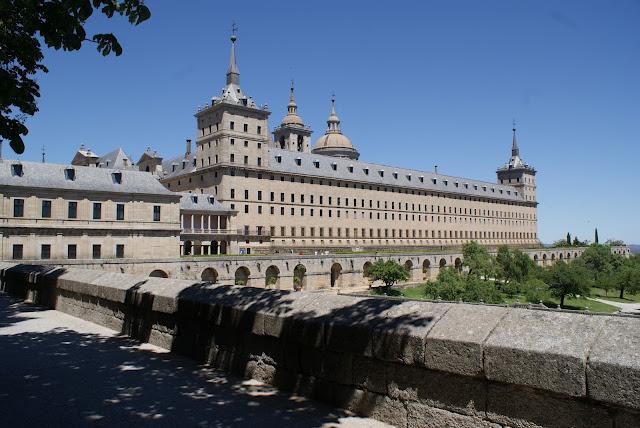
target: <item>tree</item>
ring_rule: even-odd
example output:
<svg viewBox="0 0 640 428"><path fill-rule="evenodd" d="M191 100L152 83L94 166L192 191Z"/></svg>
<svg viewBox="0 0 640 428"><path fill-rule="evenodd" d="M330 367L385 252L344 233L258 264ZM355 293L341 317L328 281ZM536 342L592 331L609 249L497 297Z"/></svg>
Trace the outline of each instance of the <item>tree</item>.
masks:
<svg viewBox="0 0 640 428"><path fill-rule="evenodd" d="M625 291L634 294L640 291L640 257L637 255L623 261L623 264L618 268L614 277L615 279L615 283L619 291L619 298L623 300Z"/></svg>
<svg viewBox="0 0 640 428"><path fill-rule="evenodd" d="M566 242L567 246L571 246L572 242L571 240L571 236L569 232L568 231L566 238Z"/></svg>
<svg viewBox="0 0 640 428"><path fill-rule="evenodd" d="M566 296L570 296L585 295L589 293L591 284L591 279L588 270L582 264L577 261L568 264L562 261L557 261L551 268L548 273L548 277L546 282L552 295L559 298L561 307L564 306L564 301Z"/></svg>
<svg viewBox="0 0 640 428"><path fill-rule="evenodd" d="M594 242L597 246L599 243L598 229L596 227L595 230Z"/></svg>
<svg viewBox="0 0 640 428"><path fill-rule="evenodd" d="M409 277L409 269L393 260L385 260L379 259L369 269L370 278L374 281L381 280L384 284L384 291L386 295L393 285L400 281L406 281Z"/></svg>
<svg viewBox="0 0 640 428"><path fill-rule="evenodd" d="M137 25L149 19L151 13L142 0L3 0L0 4L0 95L0 141L8 140L12 149L18 154L24 153L23 136L27 135L28 130L24 123L27 116L33 116L38 110L36 101L40 96L40 87L33 78L37 72L49 72L42 62L43 58L41 40L52 49L70 51L79 50L85 41L95 43L97 50L104 56L114 53L117 57L122 54L122 48L115 36L110 33L95 34L88 39L84 26L86 22L92 15L94 10L98 10L109 19L116 15L126 16L132 25Z"/></svg>
<svg viewBox="0 0 640 428"><path fill-rule="evenodd" d="M471 241L463 245L463 251L464 265L468 267L468 275L482 277L486 280L493 272L493 260L491 256L485 248L481 246L475 241Z"/></svg>
<svg viewBox="0 0 640 428"><path fill-rule="evenodd" d="M547 284L540 279L536 278L529 278L523 285L524 294L526 301L533 303L538 303L543 301L547 296L548 292L548 288Z"/></svg>
<svg viewBox="0 0 640 428"><path fill-rule="evenodd" d="M612 273L614 268L614 263L619 263L619 261L616 262L614 255L611 251L610 247L605 245L592 245L585 250L580 257L580 259L588 269L592 272L592 276L597 285L599 285L599 281L604 280L604 278Z"/></svg>
<svg viewBox="0 0 640 428"><path fill-rule="evenodd" d="M610 239L605 242L605 245L612 246L621 246L625 245L624 241L615 239Z"/></svg>

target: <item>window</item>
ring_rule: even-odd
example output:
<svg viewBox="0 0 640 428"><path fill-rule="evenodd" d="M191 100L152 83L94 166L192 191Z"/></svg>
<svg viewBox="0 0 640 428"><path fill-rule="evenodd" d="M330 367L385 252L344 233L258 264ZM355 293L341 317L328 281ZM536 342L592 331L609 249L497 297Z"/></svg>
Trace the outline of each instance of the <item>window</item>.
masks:
<svg viewBox="0 0 640 428"><path fill-rule="evenodd" d="M244 124L243 126L243 130L244 132L248 132L248 124Z"/></svg>
<svg viewBox="0 0 640 428"><path fill-rule="evenodd" d="M230 144L233 145L235 144L235 141L232 137L230 140Z"/></svg>
<svg viewBox="0 0 640 428"><path fill-rule="evenodd" d="M92 258L95 259L100 259L101 257L101 245L99 244L94 244L92 247Z"/></svg>
<svg viewBox="0 0 640 428"><path fill-rule="evenodd" d="M12 248L12 258L15 260L21 260L23 257L23 245L21 244L14 244Z"/></svg>
<svg viewBox="0 0 640 428"><path fill-rule="evenodd" d="M257 134L261 134L261 126L257 126Z"/></svg>
<svg viewBox="0 0 640 428"><path fill-rule="evenodd" d="M234 154L230 154L230 162L233 163L235 162L235 158Z"/></svg>
<svg viewBox="0 0 640 428"><path fill-rule="evenodd" d="M13 214L14 217L23 217L24 215L24 199L14 199L14 203Z"/></svg>
<svg viewBox="0 0 640 428"><path fill-rule="evenodd" d="M77 245L75 244L69 244L67 248L67 258L70 259L76 259L77 257Z"/></svg>
<svg viewBox="0 0 640 428"><path fill-rule="evenodd" d="M101 203L93 203L93 219L96 220L101 219Z"/></svg>
<svg viewBox="0 0 640 428"><path fill-rule="evenodd" d="M235 198L235 189L230 189L230 198Z"/></svg>
<svg viewBox="0 0 640 428"><path fill-rule="evenodd" d="M248 156L245 155L243 161L246 166L248 163Z"/></svg>
<svg viewBox="0 0 640 428"><path fill-rule="evenodd" d="M234 130L235 125L233 121L231 121L230 124L230 129L233 130Z"/></svg>
<svg viewBox="0 0 640 428"><path fill-rule="evenodd" d="M159 222L161 219L161 206L157 205L154 205L153 210L153 221Z"/></svg>
<svg viewBox="0 0 640 428"><path fill-rule="evenodd" d="M76 180L75 179L75 169L71 168L67 168L66 170L65 168L65 179L72 181Z"/></svg>
<svg viewBox="0 0 640 428"><path fill-rule="evenodd" d="M117 244L116 247L116 258L124 258L124 244Z"/></svg>
<svg viewBox="0 0 640 428"><path fill-rule="evenodd" d="M249 199L249 192L248 190L244 190L244 199Z"/></svg>
<svg viewBox="0 0 640 428"><path fill-rule="evenodd" d="M51 257L51 245L49 244L42 244L41 247L41 253L40 258L43 259L50 259Z"/></svg>
<svg viewBox="0 0 640 428"><path fill-rule="evenodd" d="M44 218L51 218L51 213L52 201L48 200L43 200L42 203L41 217Z"/></svg>
<svg viewBox="0 0 640 428"><path fill-rule="evenodd" d="M19 177L23 176L23 165L18 163L14 164L12 164L11 167L12 176L19 176Z"/></svg>
<svg viewBox="0 0 640 428"><path fill-rule="evenodd" d="M112 175L113 182L116 184L121 184L122 182L122 173L120 172L113 172Z"/></svg>
<svg viewBox="0 0 640 428"><path fill-rule="evenodd" d="M116 220L120 220L118 221L124 220L125 213L125 205L121 203L118 203L116 206Z"/></svg>
<svg viewBox="0 0 640 428"><path fill-rule="evenodd" d="M257 160L257 165L260 166L261 166L261 157L258 157Z"/></svg>
<svg viewBox="0 0 640 428"><path fill-rule="evenodd" d="M73 219L77 218L77 202L73 201L69 201L71 202L68 202L68 217L69 219Z"/></svg>

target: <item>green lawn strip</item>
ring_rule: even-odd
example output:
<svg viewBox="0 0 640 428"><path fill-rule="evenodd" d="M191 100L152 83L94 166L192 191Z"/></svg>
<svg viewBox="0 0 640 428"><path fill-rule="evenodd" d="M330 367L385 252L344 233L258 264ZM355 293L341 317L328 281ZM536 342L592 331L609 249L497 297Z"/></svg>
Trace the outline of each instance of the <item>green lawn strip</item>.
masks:
<svg viewBox="0 0 640 428"><path fill-rule="evenodd" d="M610 290L607 295L604 289L593 287L591 290L591 297L596 297L602 299L608 300L621 303L640 303L640 294L634 295L625 293L623 300L619 298L619 290Z"/></svg>

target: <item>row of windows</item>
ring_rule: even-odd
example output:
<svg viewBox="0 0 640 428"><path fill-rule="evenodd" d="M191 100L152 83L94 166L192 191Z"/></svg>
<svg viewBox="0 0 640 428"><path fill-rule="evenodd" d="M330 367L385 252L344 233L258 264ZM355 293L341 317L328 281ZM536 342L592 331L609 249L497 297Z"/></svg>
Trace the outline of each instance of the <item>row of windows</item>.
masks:
<svg viewBox="0 0 640 428"><path fill-rule="evenodd" d="M24 199L14 198L13 213L13 217L24 217ZM41 200L41 218L51 218L52 214L52 200ZM76 219L78 216L78 201L68 201L67 210L67 219ZM102 219L102 203L98 202L94 202L92 206L92 217L94 220L98 220ZM116 203L116 220L120 221L125 219L125 204L121 203ZM153 221L161 221L161 206L157 205L153 205Z"/></svg>
<svg viewBox="0 0 640 428"><path fill-rule="evenodd" d="M365 238L413 238L466 239L536 239L536 233L524 232L478 231L447 231L398 229L348 228L334 228L330 227L326 229L327 233L326 237ZM288 236L286 227L282 226L278 229L281 237L315 237L318 230L318 237L325 237L325 227L290 227ZM275 237L277 230L275 226L271 226L270 231L271 237Z"/></svg>
<svg viewBox="0 0 640 428"><path fill-rule="evenodd" d="M200 128L201 136L207 135L207 130L209 135L214 131L213 127L215 127L215 131L220 131L220 124L219 122L214 125L210 125L205 128ZM236 126L235 122L231 121L229 124L229 130L235 130ZM249 131L249 125L245 123L242 127L243 132L248 133ZM256 134L261 135L262 133L262 127L257 125L256 130Z"/></svg>
<svg viewBox="0 0 640 428"><path fill-rule="evenodd" d="M12 248L12 256L14 260L19 260L23 259L24 253L24 249L23 244L14 244ZM42 244L40 247L40 259L51 259L51 244ZM67 259L77 259L77 244L69 244L67 247ZM102 245L98 244L94 244L92 247L92 259L98 259L102 258ZM124 253L125 249L124 244L117 244L115 247L115 258L124 258Z"/></svg>
<svg viewBox="0 0 640 428"><path fill-rule="evenodd" d="M442 213L447 213L447 207L449 214L479 215L503 218L518 218L527 219L533 217L532 214L503 211L481 209L461 208L436 205L431 205L431 212L428 204L424 204L424 213ZM389 209L389 205L392 210L402 210L402 203L393 201L383 201L384 210ZM422 212L423 212L423 205L418 203L416 211L416 203L411 203L411 210L409 210L409 203L404 202L404 211ZM350 206L349 202L350 198L343 198L335 198L336 206L342 206L343 201L345 207ZM256 197L258 201L263 201L263 191L257 190ZM279 199L280 202L286 202L285 192L280 192ZM305 204L305 194L300 194L298 200L300 204ZM323 205L325 200L322 194L318 196L318 205ZM230 199L236 199L236 194L235 189L230 189ZM296 203L296 194L290 193L290 203ZM334 199L332 196L327 196L327 205L333 205ZM270 192L269 202L275 202L275 192ZM313 194L309 196L309 204L315 204L315 198ZM351 207L358 207L357 198L353 198ZM244 190L244 199L248 200L250 196L248 190ZM375 206L376 209L382 209L381 205L381 201L377 200ZM368 208L373 209L373 200L368 200ZM361 199L360 207L365 209L365 199Z"/></svg>

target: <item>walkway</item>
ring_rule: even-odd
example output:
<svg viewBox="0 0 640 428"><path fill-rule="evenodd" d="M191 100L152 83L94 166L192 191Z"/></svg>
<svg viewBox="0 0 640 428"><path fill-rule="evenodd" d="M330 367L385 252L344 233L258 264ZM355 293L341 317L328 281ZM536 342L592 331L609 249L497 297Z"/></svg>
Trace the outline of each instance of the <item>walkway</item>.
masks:
<svg viewBox="0 0 640 428"><path fill-rule="evenodd" d="M640 303L623 303L615 301L597 298L589 298L592 300L612 306L619 308L619 311L623 313L631 313L640 315Z"/></svg>
<svg viewBox="0 0 640 428"><path fill-rule="evenodd" d="M173 426L254 427L384 427L388 425L368 419L351 417L345 412L311 401L277 392L272 388L253 381L247 381L201 366L156 347L138 343L100 326L51 310L46 310L20 303L0 293L0 420L3 427L100 426L136 427L140 426L169 427Z"/></svg>

